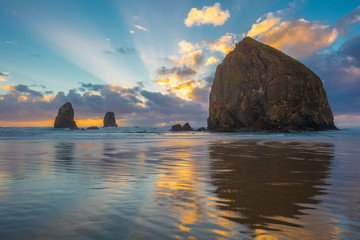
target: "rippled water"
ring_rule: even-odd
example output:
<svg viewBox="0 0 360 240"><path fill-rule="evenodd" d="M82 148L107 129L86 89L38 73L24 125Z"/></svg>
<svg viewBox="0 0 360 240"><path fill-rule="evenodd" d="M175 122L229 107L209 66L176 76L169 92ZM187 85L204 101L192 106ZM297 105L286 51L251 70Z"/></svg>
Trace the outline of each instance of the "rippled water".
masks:
<svg viewBox="0 0 360 240"><path fill-rule="evenodd" d="M130 129L91 131L55 131L51 129L23 129L1 128L0 133L0 239L219 239L355 239L360 237L360 132L351 130L315 133L289 134L248 134L170 133L159 130Z"/></svg>

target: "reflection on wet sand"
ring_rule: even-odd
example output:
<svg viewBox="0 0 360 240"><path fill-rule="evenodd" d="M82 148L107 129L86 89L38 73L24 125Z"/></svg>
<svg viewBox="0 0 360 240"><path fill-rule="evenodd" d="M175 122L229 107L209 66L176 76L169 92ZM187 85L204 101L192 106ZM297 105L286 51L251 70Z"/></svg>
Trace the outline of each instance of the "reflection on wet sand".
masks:
<svg viewBox="0 0 360 240"><path fill-rule="evenodd" d="M333 239L339 236L354 236L352 232L359 233L358 212L349 210L358 209L358 178L355 157L344 155L348 165L341 165L345 161L339 161L338 154L350 154L346 148L327 143L292 140L247 140L184 138L177 138L121 139L102 140L84 139L57 139L53 141L39 141L35 143L19 142L15 149L12 143L0 141L0 150L7 155L0 163L0 238L9 239L55 239L228 239L312 239ZM346 201L352 207L344 207Z"/></svg>
<svg viewBox="0 0 360 240"><path fill-rule="evenodd" d="M54 145L55 153L55 158L58 163L62 163L64 165L71 165L72 161L74 157L74 144L70 142L61 142Z"/></svg>
<svg viewBox="0 0 360 240"><path fill-rule="evenodd" d="M247 226L251 235L273 235L277 231L293 231L295 238L299 237L297 229L305 226L304 222L295 220L306 214L306 210L314 209L319 202L317 196L326 194L325 189L327 185L326 180L329 175L329 168L333 159L333 145L318 143L297 143L265 142L253 141L243 142L218 143L210 145L211 171L212 182L216 187L215 194L222 200L218 202L218 208L224 212L223 218Z"/></svg>

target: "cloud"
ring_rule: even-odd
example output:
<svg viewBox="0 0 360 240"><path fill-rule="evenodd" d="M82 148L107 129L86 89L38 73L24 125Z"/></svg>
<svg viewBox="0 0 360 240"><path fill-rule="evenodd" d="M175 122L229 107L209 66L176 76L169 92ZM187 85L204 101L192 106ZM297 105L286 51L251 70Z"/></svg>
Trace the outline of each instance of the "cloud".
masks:
<svg viewBox="0 0 360 240"><path fill-rule="evenodd" d="M108 50L105 50L101 52L104 54L107 55L117 55L116 52Z"/></svg>
<svg viewBox="0 0 360 240"><path fill-rule="evenodd" d="M194 87L190 93L189 91L188 97L194 101L201 103L205 106L207 107L209 102L210 86L206 84L206 85Z"/></svg>
<svg viewBox="0 0 360 240"><path fill-rule="evenodd" d="M75 111L75 119L101 119L107 111L114 111L118 119L122 119L120 124L130 126L138 125L143 126L154 126L159 123L181 121L196 121L203 126L207 116L207 108L200 103L183 100L172 93L166 94L142 90L140 87L126 88L120 86L103 84L81 83L80 87L84 88L85 92L81 94L74 89L70 90L68 93L58 92L53 96L41 98L27 86L23 85L10 85L6 87L2 87L8 90L7 94L1 95L0 106L0 121L48 121L54 119L60 106L69 100L72 103Z"/></svg>
<svg viewBox="0 0 360 240"><path fill-rule="evenodd" d="M211 65L215 64L219 62L219 59L216 58L212 56L210 57L206 60L205 65Z"/></svg>
<svg viewBox="0 0 360 240"><path fill-rule="evenodd" d="M9 41L5 41L6 46L7 45L11 45L16 46L18 45L16 40L7 40Z"/></svg>
<svg viewBox="0 0 360 240"><path fill-rule="evenodd" d="M200 11L196 8L192 8L188 14L188 15L184 22L187 27L190 27L194 25L199 26L202 24L212 24L215 26L223 25L228 18L230 17L230 13L228 10L222 11L221 8L220 3L215 3L214 6L204 6Z"/></svg>
<svg viewBox="0 0 360 240"><path fill-rule="evenodd" d="M329 47L334 42L338 35L336 30L328 25L325 25L318 22L311 22L304 19L297 19L290 21L281 21L281 18L276 16L271 12L265 15L267 16L263 19L258 19L257 23L253 24L247 35L251 37L257 37L261 41L283 51L295 57L299 57L303 58L308 57L318 51Z"/></svg>
<svg viewBox="0 0 360 240"><path fill-rule="evenodd" d="M121 47L117 49L117 52L120 54L138 54L139 52L138 50L132 47Z"/></svg>
<svg viewBox="0 0 360 240"><path fill-rule="evenodd" d="M339 36L344 36L350 33L349 27L354 24L360 21L360 5L352 12L346 15L338 21L332 26L316 21L308 21L304 19L284 20L279 16L275 15L282 15L289 10L277 11L276 14L271 12L265 15L265 19L259 18L252 26L247 35L251 37L257 37L259 41L263 42L283 51L294 57L307 58L319 51L330 47Z"/></svg>
<svg viewBox="0 0 360 240"><path fill-rule="evenodd" d="M106 86L108 85L100 84L84 83L80 83L82 89L83 87L85 92L86 90L95 91L99 91L101 90Z"/></svg>
<svg viewBox="0 0 360 240"><path fill-rule="evenodd" d="M196 73L193 68L189 67L188 67L185 65L181 66L183 67L179 67L175 66L171 68L167 68L164 66L156 70L156 73L159 75L164 75L175 74L181 77L186 77L195 75Z"/></svg>
<svg viewBox="0 0 360 240"><path fill-rule="evenodd" d="M204 41L203 44L207 46L208 46L211 51L215 51L223 53L225 55L227 54L234 49L237 36L233 34L227 33L218 40L216 41L212 40Z"/></svg>
<svg viewBox="0 0 360 240"><path fill-rule="evenodd" d="M343 127L347 127L360 126L360 115L346 114L342 114L334 117L335 124L339 127L339 126Z"/></svg>
<svg viewBox="0 0 360 240"><path fill-rule="evenodd" d="M269 30L277 24L282 19L278 17L274 17L273 12L272 14L271 12L266 15L266 20L265 18L262 22L260 17L255 24L253 24L250 30L247 34L247 36L254 37L258 36L258 35L263 33Z"/></svg>
<svg viewBox="0 0 360 240"><path fill-rule="evenodd" d="M146 28L139 25L134 24L135 27L141 30L149 32L150 31Z"/></svg>
<svg viewBox="0 0 360 240"><path fill-rule="evenodd" d="M180 41L178 44L180 48L179 53L181 53L185 54L191 52L195 50L195 46L192 44L183 40L184 41Z"/></svg>
<svg viewBox="0 0 360 240"><path fill-rule="evenodd" d="M338 51L334 51L325 53L318 53L304 60L304 64L308 66L311 69L323 80L325 89L332 109L336 115L345 114L345 115L354 114L360 115L360 80L359 72L360 70L360 33L352 37L341 45Z"/></svg>
<svg viewBox="0 0 360 240"><path fill-rule="evenodd" d="M183 57L179 59L173 57L169 58L176 64L189 64L193 66L196 66L202 64L204 60L204 56L202 54L202 50L195 50L197 51L189 52L188 53L183 55Z"/></svg>
<svg viewBox="0 0 360 240"><path fill-rule="evenodd" d="M134 32L136 31L130 30L128 31L132 34L136 33Z"/></svg>
<svg viewBox="0 0 360 240"><path fill-rule="evenodd" d="M41 92L30 89L27 85L19 84L14 87L14 90L19 92L22 93L28 93L33 96L38 97L43 97L43 94Z"/></svg>
<svg viewBox="0 0 360 240"><path fill-rule="evenodd" d="M263 33L259 36L259 40L285 52L295 57L305 58L320 50L330 47L337 37L338 35L337 31L328 25L324 25L320 23L307 21L303 19L300 19L289 22L283 22L277 27L271 29Z"/></svg>
<svg viewBox="0 0 360 240"><path fill-rule="evenodd" d="M335 29L338 31L339 35L344 36L348 34L349 34L350 30L349 31L349 26L355 24L360 21L360 6L358 6L354 11L346 15L339 20L335 25Z"/></svg>
<svg viewBox="0 0 360 240"><path fill-rule="evenodd" d="M30 89L27 85L20 84L16 85L14 84L10 84L12 85L4 86L0 86L0 88L9 92L13 92L19 94L25 93L32 96L33 97L43 97L43 94L41 92L34 90Z"/></svg>
<svg viewBox="0 0 360 240"><path fill-rule="evenodd" d="M8 72L0 72L0 81L6 81L8 77L9 79L10 76Z"/></svg>

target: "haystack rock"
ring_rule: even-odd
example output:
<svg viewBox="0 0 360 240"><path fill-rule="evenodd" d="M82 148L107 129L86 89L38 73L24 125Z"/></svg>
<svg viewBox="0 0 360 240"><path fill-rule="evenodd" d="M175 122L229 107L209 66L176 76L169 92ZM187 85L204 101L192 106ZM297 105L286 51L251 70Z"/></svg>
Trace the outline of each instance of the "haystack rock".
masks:
<svg viewBox="0 0 360 240"><path fill-rule="evenodd" d="M65 104L61 106L55 119L54 126L54 128L63 128L78 129L78 128L74 120L74 111L70 102L66 102Z"/></svg>
<svg viewBox="0 0 360 240"><path fill-rule="evenodd" d="M307 131L336 129L333 120L333 116L321 79L303 64L278 50L248 37L246 37L236 45L235 49L226 56L221 64L217 66L214 82L211 89L208 124L208 129L216 131L237 131L243 129L253 129L271 131Z"/></svg>
<svg viewBox="0 0 360 240"><path fill-rule="evenodd" d="M116 120L115 121L115 116L114 112L107 112L104 117L104 127L117 127Z"/></svg>

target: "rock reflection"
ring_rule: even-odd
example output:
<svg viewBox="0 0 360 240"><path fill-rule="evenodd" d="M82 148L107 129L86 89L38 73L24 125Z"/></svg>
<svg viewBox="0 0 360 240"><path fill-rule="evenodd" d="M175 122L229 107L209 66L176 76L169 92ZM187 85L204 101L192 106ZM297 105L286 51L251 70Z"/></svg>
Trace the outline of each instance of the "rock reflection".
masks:
<svg viewBox="0 0 360 240"><path fill-rule="evenodd" d="M299 221L287 221L287 218L294 219L305 214L304 210L316 208L319 201L317 196L327 193L324 191L329 173L329 168L333 159L334 146L330 144L314 143L291 143L250 141L248 142L235 142L214 144L210 145L211 169L212 184L216 187L215 192L218 198L223 199L218 201L218 208L223 214L223 218L247 226L253 235L267 231L282 231L282 226L293 227L303 227Z"/></svg>
<svg viewBox="0 0 360 240"><path fill-rule="evenodd" d="M61 142L54 145L55 151L55 156L56 162L61 163L61 165L67 166L72 164L72 162L74 155L74 144L69 142Z"/></svg>

